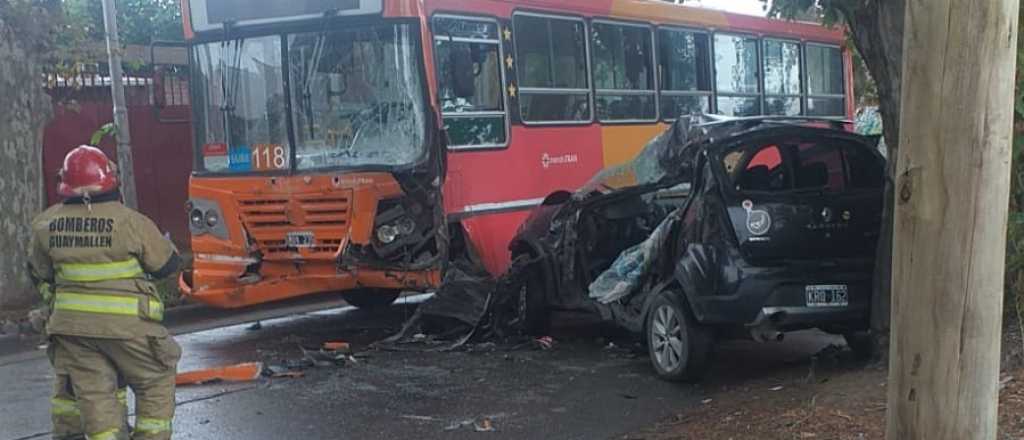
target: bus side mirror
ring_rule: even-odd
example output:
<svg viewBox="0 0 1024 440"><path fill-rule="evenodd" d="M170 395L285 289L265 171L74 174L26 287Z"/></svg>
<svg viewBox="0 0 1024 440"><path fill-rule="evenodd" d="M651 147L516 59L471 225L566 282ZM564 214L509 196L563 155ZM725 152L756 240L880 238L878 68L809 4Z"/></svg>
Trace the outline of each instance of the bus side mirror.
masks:
<svg viewBox="0 0 1024 440"><path fill-rule="evenodd" d="M453 44L450 53L450 62L454 91L456 96L462 98L470 98L475 96L475 83L474 64L470 47L464 44Z"/></svg>

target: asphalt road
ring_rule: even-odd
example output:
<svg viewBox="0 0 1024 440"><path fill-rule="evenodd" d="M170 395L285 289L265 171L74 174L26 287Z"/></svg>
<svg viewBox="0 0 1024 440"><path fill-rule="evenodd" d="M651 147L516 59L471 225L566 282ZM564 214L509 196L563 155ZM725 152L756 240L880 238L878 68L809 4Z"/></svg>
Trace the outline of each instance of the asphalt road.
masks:
<svg viewBox="0 0 1024 440"><path fill-rule="evenodd" d="M342 340L352 343L363 355L355 365L306 368L303 378L262 379L257 382L179 387L174 439L425 439L440 438L577 439L616 438L645 427L698 403L709 388L726 387L784 368L801 368L813 354L836 339L815 332L798 335L781 344L762 345L746 342L723 344L711 375L702 386L663 383L652 375L646 357L636 352L629 337L576 315L559 315L553 334L557 345L551 350L474 345L464 352L407 352L364 350L367 344L395 331L412 311L412 305L397 305L379 313L340 308L262 322L262 329L252 331L247 323L177 336L185 353L180 369L185 370L257 360L276 365L303 358L299 347L318 347L323 341ZM0 360L0 440L48 438L50 370L44 357ZM476 432L476 425L483 427L489 421L494 432Z"/></svg>

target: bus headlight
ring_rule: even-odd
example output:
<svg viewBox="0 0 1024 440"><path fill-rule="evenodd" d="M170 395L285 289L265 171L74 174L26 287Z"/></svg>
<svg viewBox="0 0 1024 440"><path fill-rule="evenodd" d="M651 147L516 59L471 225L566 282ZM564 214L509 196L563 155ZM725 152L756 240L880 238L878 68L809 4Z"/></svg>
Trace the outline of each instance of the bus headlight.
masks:
<svg viewBox="0 0 1024 440"><path fill-rule="evenodd" d="M186 208L188 211L190 233L193 237L208 234L223 240L229 240L229 235L226 225L222 222L223 216L219 205L213 200L195 198L188 201Z"/></svg>
<svg viewBox="0 0 1024 440"><path fill-rule="evenodd" d="M190 218L190 223L193 228L199 229L203 228L204 224L204 215L202 211L198 209L192 209L189 216Z"/></svg>
<svg viewBox="0 0 1024 440"><path fill-rule="evenodd" d="M216 227L219 223L219 216L216 210L211 210L206 213L205 220L206 225L210 228Z"/></svg>

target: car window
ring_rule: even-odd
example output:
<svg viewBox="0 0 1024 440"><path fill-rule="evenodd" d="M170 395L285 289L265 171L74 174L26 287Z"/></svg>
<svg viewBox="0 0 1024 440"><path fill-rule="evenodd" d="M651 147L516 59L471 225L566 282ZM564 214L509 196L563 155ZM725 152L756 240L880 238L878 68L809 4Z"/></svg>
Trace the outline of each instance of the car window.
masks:
<svg viewBox="0 0 1024 440"><path fill-rule="evenodd" d="M778 191L790 189L789 176L783 161L783 157L779 147L774 144L762 147L754 152L744 168L735 178L736 185L739 190L756 191Z"/></svg>
<svg viewBox="0 0 1024 440"><path fill-rule="evenodd" d="M847 168L848 183L851 188L860 189L880 188L884 186L885 181L884 172L884 167L879 166L879 158L870 151L863 149L848 148L844 150Z"/></svg>
<svg viewBox="0 0 1024 440"><path fill-rule="evenodd" d="M797 146L798 156L798 162L795 171L795 189L819 189L829 192L843 192L846 188L842 152L839 146L831 144L809 143L804 143Z"/></svg>
<svg viewBox="0 0 1024 440"><path fill-rule="evenodd" d="M845 141L793 139L789 140L776 140L766 145L738 148L725 154L722 159L723 168L737 190L746 191L775 192L793 190L812 190L830 193L840 193L848 190L881 188L884 184L884 168L877 157L869 150Z"/></svg>

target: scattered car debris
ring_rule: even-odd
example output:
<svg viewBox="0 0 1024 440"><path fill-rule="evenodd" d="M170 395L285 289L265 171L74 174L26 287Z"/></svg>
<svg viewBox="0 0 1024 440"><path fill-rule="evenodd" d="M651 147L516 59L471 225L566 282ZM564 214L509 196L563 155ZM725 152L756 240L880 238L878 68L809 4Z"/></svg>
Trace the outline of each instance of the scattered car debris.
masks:
<svg viewBox="0 0 1024 440"><path fill-rule="evenodd" d="M474 430L477 432L492 432L497 431L492 421L487 418L485 418L480 421L474 424Z"/></svg>
<svg viewBox="0 0 1024 440"><path fill-rule="evenodd" d="M251 331L257 331L262 329L263 327L261 321L255 321L255 322L246 328L246 330Z"/></svg>
<svg viewBox="0 0 1024 440"><path fill-rule="evenodd" d="M473 426L474 422L473 420L464 420L460 421L453 422L444 428L445 431L453 431L458 430L464 427Z"/></svg>
<svg viewBox="0 0 1024 440"><path fill-rule="evenodd" d="M776 386L769 389L771 391L779 391L783 389L784 389L784 387L780 385L781 386Z"/></svg>
<svg viewBox="0 0 1024 440"><path fill-rule="evenodd" d="M430 416L408 415L401 415L400 418L412 420L423 421L427 421L431 422L435 421L439 421L439 419Z"/></svg>
<svg viewBox="0 0 1024 440"><path fill-rule="evenodd" d="M544 336L536 339L535 341L540 348L544 350L549 350L553 348L555 344L555 340L549 336Z"/></svg>
<svg viewBox="0 0 1024 440"><path fill-rule="evenodd" d="M184 372L177 374L175 381L176 385L196 385L219 381L236 382L253 381L260 377L263 368L263 364L259 362L252 362L220 367Z"/></svg>
<svg viewBox="0 0 1024 440"><path fill-rule="evenodd" d="M303 358L312 363L313 366L319 367L342 366L350 363L353 364L358 363L355 357L350 354L346 351L340 350L329 350L325 348L314 350L304 348L300 346L299 348L303 356Z"/></svg>
<svg viewBox="0 0 1024 440"><path fill-rule="evenodd" d="M338 341L329 341L322 344L322 349L328 351L334 351L347 353L351 353L351 347L348 342Z"/></svg>

